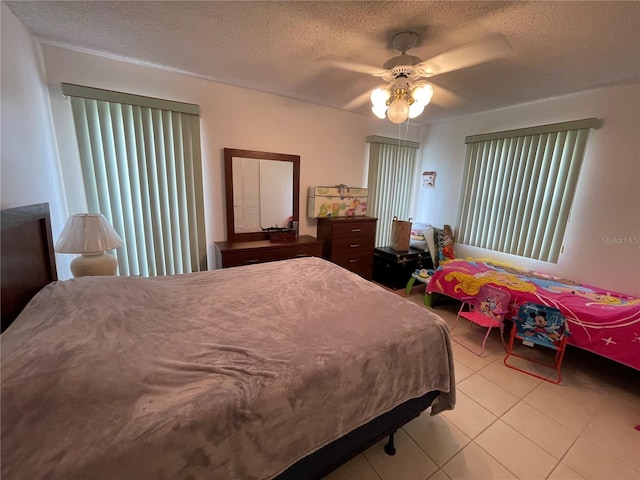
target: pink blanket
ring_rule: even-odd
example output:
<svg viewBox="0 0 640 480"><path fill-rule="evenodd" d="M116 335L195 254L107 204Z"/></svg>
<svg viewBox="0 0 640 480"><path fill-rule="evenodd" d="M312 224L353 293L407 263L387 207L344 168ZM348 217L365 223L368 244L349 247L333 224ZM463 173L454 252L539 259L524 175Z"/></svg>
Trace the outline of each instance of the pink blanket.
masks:
<svg viewBox="0 0 640 480"><path fill-rule="evenodd" d="M640 299L563 279L512 267L497 263L457 259L446 263L437 270L427 287L428 293L440 293L461 300L477 294L482 285L491 284L510 293L513 317L521 305L526 302L533 302L559 308L568 319L571 333L568 343L640 370Z"/></svg>

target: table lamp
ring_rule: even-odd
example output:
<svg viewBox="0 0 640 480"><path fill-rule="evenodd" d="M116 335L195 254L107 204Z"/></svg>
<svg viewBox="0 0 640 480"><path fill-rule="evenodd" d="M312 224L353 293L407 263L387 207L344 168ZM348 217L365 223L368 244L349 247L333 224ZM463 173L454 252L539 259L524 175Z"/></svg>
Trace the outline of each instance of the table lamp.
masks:
<svg viewBox="0 0 640 480"><path fill-rule="evenodd" d="M55 246L55 250L60 253L77 253L82 254L71 261L71 271L74 277L104 275L115 275L117 268L117 261L115 257L105 251L123 246L123 242L118 234L101 213L88 213L86 214L75 214L70 216Z"/></svg>

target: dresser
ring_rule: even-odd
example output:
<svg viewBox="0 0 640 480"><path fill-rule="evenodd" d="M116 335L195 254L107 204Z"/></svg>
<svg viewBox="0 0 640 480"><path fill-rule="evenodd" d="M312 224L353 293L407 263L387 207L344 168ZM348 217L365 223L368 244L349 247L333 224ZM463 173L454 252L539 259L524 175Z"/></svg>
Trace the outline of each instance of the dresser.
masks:
<svg viewBox="0 0 640 480"><path fill-rule="evenodd" d="M317 238L323 241L323 257L356 273L366 279L371 280L373 269L373 257L377 218L368 217L331 217L329 218L319 218L317 225Z"/></svg>
<svg viewBox="0 0 640 480"><path fill-rule="evenodd" d="M217 268L222 268L260 263L272 261L311 256L322 257L322 241L311 236L304 235L292 241L278 242L267 240L232 242L227 241L219 242L215 242Z"/></svg>

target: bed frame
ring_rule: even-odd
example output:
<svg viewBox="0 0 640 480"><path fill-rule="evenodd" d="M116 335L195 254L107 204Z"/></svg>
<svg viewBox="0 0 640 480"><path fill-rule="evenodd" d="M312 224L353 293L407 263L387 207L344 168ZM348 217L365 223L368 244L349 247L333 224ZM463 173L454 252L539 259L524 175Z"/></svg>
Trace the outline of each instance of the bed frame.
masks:
<svg viewBox="0 0 640 480"><path fill-rule="evenodd" d="M15 319L24 307L38 291L51 282L57 279L48 202L29 206L2 210L0 214L1 302L1 331L5 330Z"/></svg>
<svg viewBox="0 0 640 480"><path fill-rule="evenodd" d="M2 210L0 214L1 230L1 282L2 332L8 327L38 291L57 278L48 203ZM275 478L279 480L320 479L385 437L389 436L389 440L384 448L388 455L395 454L393 438L394 432L413 419L430 406L440 392L434 391L404 403L296 462Z"/></svg>

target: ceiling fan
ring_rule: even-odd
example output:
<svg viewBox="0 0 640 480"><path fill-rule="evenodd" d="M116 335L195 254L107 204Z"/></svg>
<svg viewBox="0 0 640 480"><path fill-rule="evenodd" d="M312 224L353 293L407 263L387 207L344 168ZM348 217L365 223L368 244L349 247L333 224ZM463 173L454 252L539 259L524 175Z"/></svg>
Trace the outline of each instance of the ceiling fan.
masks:
<svg viewBox="0 0 640 480"><path fill-rule="evenodd" d="M371 100L373 113L381 119L388 117L392 123L401 123L410 118L414 118L421 114L433 95L433 86L422 79L491 61L505 56L512 50L502 35L495 35L480 42L454 49L424 61L418 57L406 53L417 44L418 37L417 33L409 31L397 33L392 39L393 46L401 53L385 62L382 68L333 58L328 63L339 68L380 77L388 83L375 88L368 95ZM360 103L360 97L349 104Z"/></svg>

